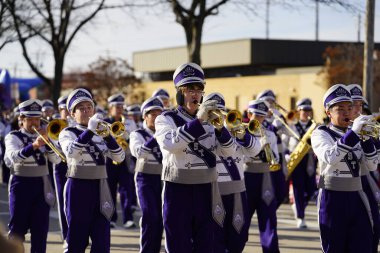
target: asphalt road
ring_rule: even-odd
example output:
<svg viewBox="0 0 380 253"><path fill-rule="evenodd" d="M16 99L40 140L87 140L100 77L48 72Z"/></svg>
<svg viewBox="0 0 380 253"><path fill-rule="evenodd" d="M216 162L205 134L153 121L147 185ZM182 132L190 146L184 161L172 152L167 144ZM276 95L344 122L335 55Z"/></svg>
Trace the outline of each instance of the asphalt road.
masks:
<svg viewBox="0 0 380 253"><path fill-rule="evenodd" d="M290 204L283 204L277 212L278 220L278 232L280 248L281 252L286 253L297 253L306 252L310 253L317 252L321 252L319 234L318 228L316 207L314 203L310 203L306 211L306 219L308 228L303 230L297 229ZM139 252L139 228L127 230L123 228L120 221L117 228L111 230L111 252ZM58 222L58 214L55 207L50 213L50 224L47 249L47 253L54 253L63 252L62 243L60 235L60 230ZM259 240L257 221L257 217L254 217L249 232L249 240L246 245L244 252L261 252L261 248ZM4 229L6 229L6 225L9 220L8 203L8 197L6 185L0 184L0 222ZM30 234L28 234L24 245L27 253L30 249ZM141 214L138 210L134 215L136 224L137 224ZM162 252L164 252L164 248L162 245ZM90 252L89 249L85 252Z"/></svg>

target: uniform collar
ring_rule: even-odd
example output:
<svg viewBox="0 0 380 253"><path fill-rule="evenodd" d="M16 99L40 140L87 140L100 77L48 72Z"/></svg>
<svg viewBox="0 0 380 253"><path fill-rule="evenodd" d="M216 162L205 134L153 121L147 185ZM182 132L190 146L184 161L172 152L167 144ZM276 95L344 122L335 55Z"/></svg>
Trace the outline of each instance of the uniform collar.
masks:
<svg viewBox="0 0 380 253"><path fill-rule="evenodd" d="M28 132L23 128L20 129L21 133L22 133L28 136L29 137L37 137L38 136L37 133L30 133Z"/></svg>
<svg viewBox="0 0 380 253"><path fill-rule="evenodd" d="M154 132L149 128L147 126L145 121L143 121L143 129L148 133L153 136L154 134Z"/></svg>
<svg viewBox="0 0 380 253"><path fill-rule="evenodd" d="M341 136L343 136L346 132L348 129L349 128L344 129L337 127L331 124L329 126L330 129Z"/></svg>
<svg viewBox="0 0 380 253"><path fill-rule="evenodd" d="M178 106L178 107L177 109L180 114L186 118L191 119L189 120L193 120L195 117L195 115L193 116L188 113L182 106Z"/></svg>

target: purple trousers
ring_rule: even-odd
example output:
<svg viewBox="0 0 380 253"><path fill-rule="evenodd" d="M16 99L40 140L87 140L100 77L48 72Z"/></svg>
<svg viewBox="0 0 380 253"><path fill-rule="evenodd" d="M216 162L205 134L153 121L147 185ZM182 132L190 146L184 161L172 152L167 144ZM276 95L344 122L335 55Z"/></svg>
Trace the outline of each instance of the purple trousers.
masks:
<svg viewBox="0 0 380 253"><path fill-rule="evenodd" d="M293 186L294 199L297 212L297 218L303 219L305 215L305 210L310 199L314 194L317 189L316 182L316 176L314 171L312 176L308 176L306 169L308 156L307 155L295 169L291 175Z"/></svg>
<svg viewBox="0 0 380 253"><path fill-rule="evenodd" d="M270 172L272 180L275 193L275 195L277 206L277 210L280 206L284 201L288 193L287 194L286 187L285 176L283 172L282 167L281 169L273 172Z"/></svg>
<svg viewBox="0 0 380 253"><path fill-rule="evenodd" d="M248 217L248 213L247 196L245 191L240 193L241 197L244 216L244 224L239 234L234 227L232 221L233 221L234 199L234 194L224 195L222 197L223 204L226 212L226 216L224 221L223 228L218 225L215 225L215 234L214 253L241 253L243 250L248 239L248 232L251 221Z"/></svg>
<svg viewBox="0 0 380 253"><path fill-rule="evenodd" d="M54 170L54 178L55 188L57 200L59 217L59 221L61 229L62 235L62 239L65 240L67 233L67 223L65 214L64 209L64 187L67 180L66 174L67 172L67 164L63 162L60 163L55 165Z"/></svg>
<svg viewBox="0 0 380 253"><path fill-rule="evenodd" d="M322 248L325 253L368 253L372 252L372 237L373 239L371 224L367 212L358 192L352 192L334 191L321 189L319 199L320 199L319 216L320 235L322 244Z"/></svg>
<svg viewBox="0 0 380 253"><path fill-rule="evenodd" d="M136 177L137 194L141 209L142 215L140 222L141 229L140 242L140 253L159 253L161 248L161 243L163 231L162 205L161 196L162 187L161 184L161 175L156 175L137 172Z"/></svg>
<svg viewBox="0 0 380 253"><path fill-rule="evenodd" d="M213 251L214 239L214 227L216 224L212 217L211 183L203 184L180 184L169 182L165 182L163 193L163 219L166 238L166 249L167 253L209 253Z"/></svg>
<svg viewBox="0 0 380 253"><path fill-rule="evenodd" d="M366 194L370 205L373 222L373 247L372 252L376 253L378 252L378 248L380 232L380 221L378 205L377 201L370 187L368 180L366 176L361 176L363 190Z"/></svg>
<svg viewBox="0 0 380 253"><path fill-rule="evenodd" d="M18 238L24 241L25 239L25 235L29 228L31 235L31 253L40 253L46 252L46 245L49 226L49 215L50 207L45 201L43 187L43 179L40 177L30 177L12 176L11 178L9 190L9 201L10 221L8 225L9 229L9 239Z"/></svg>
<svg viewBox="0 0 380 253"><path fill-rule="evenodd" d="M120 195L120 200L122 215L123 221L122 219L123 224L131 219L133 222L133 213L132 209L133 201L133 195L135 195L134 182L134 175L128 171L127 165L125 160L120 164L114 165L111 159L107 159L106 165L108 178L107 178L112 198L116 207L117 199L117 191ZM111 221L116 222L118 217L116 210L111 219Z"/></svg>
<svg viewBox="0 0 380 253"><path fill-rule="evenodd" d="M274 198L268 206L263 200L262 197L262 191L263 173L250 173L244 172L246 188L248 207L248 217L251 222L253 214L257 211L258 222L260 235L260 240L263 252L264 253L276 253L280 252L279 250L277 230L277 218L276 214L277 206L277 200L274 196Z"/></svg>
<svg viewBox="0 0 380 253"><path fill-rule="evenodd" d="M110 252L110 223L103 215L100 211L99 179L80 179L68 178L65 187L65 211L68 224L68 229L66 239L68 246L67 252L72 253L83 253L88 245L89 238L91 238L92 243L91 252L105 253Z"/></svg>

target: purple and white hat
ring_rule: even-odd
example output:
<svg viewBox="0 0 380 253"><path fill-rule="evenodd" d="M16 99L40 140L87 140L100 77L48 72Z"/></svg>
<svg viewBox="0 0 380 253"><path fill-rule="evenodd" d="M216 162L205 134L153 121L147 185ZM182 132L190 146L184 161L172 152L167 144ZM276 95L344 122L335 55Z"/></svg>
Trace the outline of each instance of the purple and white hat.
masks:
<svg viewBox="0 0 380 253"><path fill-rule="evenodd" d="M276 102L276 97L273 91L269 89L265 90L257 95L256 99L259 100L270 100L274 102L275 100Z"/></svg>
<svg viewBox="0 0 380 253"><path fill-rule="evenodd" d="M68 97L69 96L66 95L59 97L58 102L58 108L60 109L64 109L66 108L66 104Z"/></svg>
<svg viewBox="0 0 380 253"><path fill-rule="evenodd" d="M269 103L264 100L251 100L248 105L248 107L247 111L250 113L257 115L263 116L267 116L269 108Z"/></svg>
<svg viewBox="0 0 380 253"><path fill-rule="evenodd" d="M170 97L169 93L164 89L158 89L154 91L152 95L152 97L160 97L162 99L169 99Z"/></svg>
<svg viewBox="0 0 380 253"><path fill-rule="evenodd" d="M186 63L181 65L175 70L175 71L173 75L173 81L176 88L183 86L183 85L192 83L201 84L204 88L205 84L205 80L204 73L201 67L198 65L194 63Z"/></svg>
<svg viewBox="0 0 380 253"><path fill-rule="evenodd" d="M161 99L158 97L151 97L144 101L144 102L141 106L141 111L143 118L145 115L145 114L152 110L156 109L160 109L162 112L164 109L163 104Z"/></svg>
<svg viewBox="0 0 380 253"><path fill-rule="evenodd" d="M77 105L81 102L87 101L92 103L93 107L94 106L94 102L92 96L88 90L82 88L78 88L78 89L73 90L68 96L66 104L67 109L71 112L74 110L76 105Z"/></svg>
<svg viewBox="0 0 380 253"><path fill-rule="evenodd" d="M225 101L223 95L220 93L214 92L216 93L211 93L206 96L203 101L214 100L218 101L216 105L218 109L226 110L225 103Z"/></svg>
<svg viewBox="0 0 380 253"><path fill-rule="evenodd" d="M107 115L107 111L104 109L105 108L99 105L96 105L95 110L95 112L103 115L103 116Z"/></svg>
<svg viewBox="0 0 380 253"><path fill-rule="evenodd" d="M16 106L13 110L13 117L18 117L20 115L20 111L18 106Z"/></svg>
<svg viewBox="0 0 380 253"><path fill-rule="evenodd" d="M352 100L364 100L362 89L360 85L356 84L349 84L347 87L350 92Z"/></svg>
<svg viewBox="0 0 380 253"><path fill-rule="evenodd" d="M346 101L351 102L352 102L352 100L350 92L345 85L341 84L336 84L334 85L328 89L323 98L323 104L325 108L326 109L330 108L333 105L337 103Z"/></svg>
<svg viewBox="0 0 380 253"><path fill-rule="evenodd" d="M124 105L125 101L124 95L120 93L112 95L109 97L108 97L107 101L109 106L118 105Z"/></svg>
<svg viewBox="0 0 380 253"><path fill-rule="evenodd" d="M53 109L54 111L54 105L53 101L49 99L46 99L42 101L42 110L41 108L42 112L43 112L49 109Z"/></svg>
<svg viewBox="0 0 380 253"><path fill-rule="evenodd" d="M41 117L42 115L42 103L40 100L36 99L30 99L19 104L18 107L21 115L28 117Z"/></svg>
<svg viewBox="0 0 380 253"><path fill-rule="evenodd" d="M138 104L132 104L134 105L130 105L126 107L127 113L127 115L141 115L141 106Z"/></svg>
<svg viewBox="0 0 380 253"><path fill-rule="evenodd" d="M297 106L297 110L312 110L312 103L311 99L307 98L304 98L297 101L296 106Z"/></svg>

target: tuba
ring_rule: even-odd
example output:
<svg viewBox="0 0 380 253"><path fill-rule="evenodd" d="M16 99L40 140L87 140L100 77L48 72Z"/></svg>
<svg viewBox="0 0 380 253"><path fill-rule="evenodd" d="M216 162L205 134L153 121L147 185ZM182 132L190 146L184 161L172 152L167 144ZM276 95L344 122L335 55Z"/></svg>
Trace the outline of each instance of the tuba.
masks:
<svg viewBox="0 0 380 253"><path fill-rule="evenodd" d="M288 174L286 178L288 180L290 176L306 154L308 153L311 147L309 143L310 143L311 134L315 129L318 125L315 121L311 120L312 124L308 129L302 138L297 145L295 149L290 155L290 159L288 163L287 162Z"/></svg>

